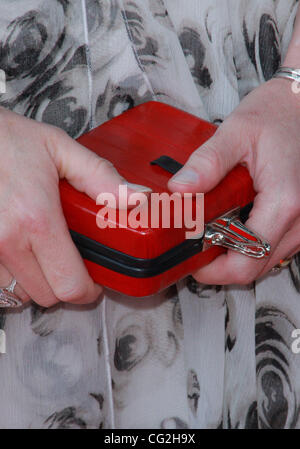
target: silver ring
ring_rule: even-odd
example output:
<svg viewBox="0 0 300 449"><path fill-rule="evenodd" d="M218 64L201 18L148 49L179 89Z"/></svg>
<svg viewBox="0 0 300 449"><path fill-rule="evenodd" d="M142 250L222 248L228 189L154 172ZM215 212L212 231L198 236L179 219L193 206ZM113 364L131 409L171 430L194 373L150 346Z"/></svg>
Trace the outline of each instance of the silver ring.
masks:
<svg viewBox="0 0 300 449"><path fill-rule="evenodd" d="M5 287L0 287L0 308L18 307L22 305L22 302L18 296L14 293L15 285L16 287L17 282L15 278L13 278L9 286Z"/></svg>
<svg viewBox="0 0 300 449"><path fill-rule="evenodd" d="M280 67L275 73L273 77L274 78L283 78L298 82L299 84L300 80L300 69L287 67Z"/></svg>

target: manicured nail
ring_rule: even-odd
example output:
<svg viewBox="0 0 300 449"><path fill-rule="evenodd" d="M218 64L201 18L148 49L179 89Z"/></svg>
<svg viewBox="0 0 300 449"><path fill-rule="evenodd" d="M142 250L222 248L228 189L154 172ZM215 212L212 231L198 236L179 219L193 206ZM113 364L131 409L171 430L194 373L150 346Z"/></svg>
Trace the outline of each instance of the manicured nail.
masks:
<svg viewBox="0 0 300 449"><path fill-rule="evenodd" d="M191 185L196 184L199 180L199 174L195 171L191 169L187 168L185 168L181 170L171 179L171 182L173 182L181 184Z"/></svg>
<svg viewBox="0 0 300 449"><path fill-rule="evenodd" d="M132 183L126 182L124 182L125 186L126 184L128 188L137 192L145 193L150 192L152 192L152 189L148 187L145 186Z"/></svg>

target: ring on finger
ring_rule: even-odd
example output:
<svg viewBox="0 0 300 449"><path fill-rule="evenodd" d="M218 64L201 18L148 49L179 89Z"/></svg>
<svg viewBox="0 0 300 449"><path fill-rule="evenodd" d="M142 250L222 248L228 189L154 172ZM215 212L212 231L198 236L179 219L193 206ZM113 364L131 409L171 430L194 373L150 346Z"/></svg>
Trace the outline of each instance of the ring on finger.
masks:
<svg viewBox="0 0 300 449"><path fill-rule="evenodd" d="M18 307L22 305L22 301L20 299L14 292L17 282L15 278L14 277L9 285L9 286L4 287L0 287L0 308L9 308Z"/></svg>
<svg viewBox="0 0 300 449"><path fill-rule="evenodd" d="M288 258L284 259L281 259L278 264L275 265L271 270L271 272L276 273L280 272L283 268L285 268L290 265L291 261L292 263L292 258Z"/></svg>

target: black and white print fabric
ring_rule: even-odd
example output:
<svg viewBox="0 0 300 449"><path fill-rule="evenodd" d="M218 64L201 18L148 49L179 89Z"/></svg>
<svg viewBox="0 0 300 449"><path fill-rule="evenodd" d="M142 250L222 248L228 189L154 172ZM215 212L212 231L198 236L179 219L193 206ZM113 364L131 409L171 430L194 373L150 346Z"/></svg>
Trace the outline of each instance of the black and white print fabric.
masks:
<svg viewBox="0 0 300 449"><path fill-rule="evenodd" d="M103 302L88 307L57 306L48 311L35 305L27 306L21 311L0 313L0 328L6 331L7 353L0 355L0 428L11 428L295 428L300 427L300 356L291 351L292 331L300 327L300 257L295 257L291 267L276 275L270 275L248 287L220 287L200 285L191 277L151 298L138 300L107 291ZM7 74L7 93L0 95L0 105L34 119L59 126L75 137L134 106L150 100L160 100L219 124L249 91L270 78L278 67L289 43L297 6L296 0L105 0L2 0L0 20L0 66Z"/></svg>

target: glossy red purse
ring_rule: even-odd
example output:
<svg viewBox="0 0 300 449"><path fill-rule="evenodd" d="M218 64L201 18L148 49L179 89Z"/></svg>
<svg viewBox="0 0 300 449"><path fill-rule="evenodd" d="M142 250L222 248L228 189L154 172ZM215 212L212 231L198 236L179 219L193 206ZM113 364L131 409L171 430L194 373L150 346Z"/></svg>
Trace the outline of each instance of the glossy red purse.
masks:
<svg viewBox="0 0 300 449"><path fill-rule="evenodd" d="M227 248L231 248L253 257L264 257L268 255L269 247L243 225L237 218L239 211L245 212L255 196L251 178L246 168L238 165L223 180L217 187L204 196L204 220L206 224L204 235L196 239L185 239L185 228L143 228L119 227L99 229L96 219L100 207L86 195L77 191L65 181L61 181L60 188L63 210L73 239L78 248L93 279L98 283L104 286L131 296L140 297L151 295L167 287L213 260ZM78 139L80 143L113 163L121 175L130 182L147 186L157 193L168 192L167 183L169 179L186 161L192 152L212 136L216 129L214 125L187 113L159 102L149 102L134 108L92 130Z"/></svg>

